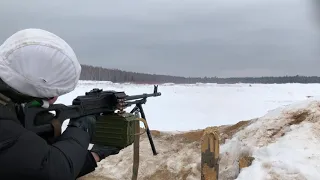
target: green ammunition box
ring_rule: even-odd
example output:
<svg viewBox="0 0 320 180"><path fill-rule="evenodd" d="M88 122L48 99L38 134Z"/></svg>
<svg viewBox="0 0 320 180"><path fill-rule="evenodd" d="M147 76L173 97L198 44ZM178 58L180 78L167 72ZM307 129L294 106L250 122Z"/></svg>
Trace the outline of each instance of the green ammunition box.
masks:
<svg viewBox="0 0 320 180"><path fill-rule="evenodd" d="M137 118L134 114L128 113L125 113L121 114L114 114L99 116L97 119L95 132L92 139L91 143L100 145L117 147L122 148L126 147L130 145L134 142L135 126L135 125L140 122L135 119Z"/></svg>

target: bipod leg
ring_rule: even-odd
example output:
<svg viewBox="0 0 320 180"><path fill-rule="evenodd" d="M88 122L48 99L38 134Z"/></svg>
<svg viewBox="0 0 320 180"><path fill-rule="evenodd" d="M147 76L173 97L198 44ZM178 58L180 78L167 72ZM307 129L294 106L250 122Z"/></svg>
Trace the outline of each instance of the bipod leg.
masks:
<svg viewBox="0 0 320 180"><path fill-rule="evenodd" d="M220 146L219 137L219 131L217 127L209 128L205 129L201 142L201 180L218 180L219 174L219 150Z"/></svg>

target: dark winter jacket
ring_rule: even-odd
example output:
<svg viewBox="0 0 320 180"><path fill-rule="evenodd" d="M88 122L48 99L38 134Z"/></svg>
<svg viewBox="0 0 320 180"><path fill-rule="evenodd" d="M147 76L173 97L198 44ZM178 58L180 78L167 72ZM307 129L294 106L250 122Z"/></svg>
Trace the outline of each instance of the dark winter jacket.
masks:
<svg viewBox="0 0 320 180"><path fill-rule="evenodd" d="M0 180L26 179L35 180L41 179L46 180L72 180L93 171L97 165L91 153L87 150L89 143L89 135L82 130L74 127L68 127L59 138L56 142L50 145L42 138L36 134L27 130L22 126L17 118L15 111L3 105L0 105Z"/></svg>

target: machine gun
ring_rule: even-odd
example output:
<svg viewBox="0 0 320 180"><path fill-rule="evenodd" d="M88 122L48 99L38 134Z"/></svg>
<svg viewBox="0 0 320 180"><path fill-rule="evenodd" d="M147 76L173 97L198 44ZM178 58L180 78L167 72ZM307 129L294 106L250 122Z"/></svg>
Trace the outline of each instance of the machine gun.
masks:
<svg viewBox="0 0 320 180"><path fill-rule="evenodd" d="M97 117L96 130L91 143L95 144L111 146L123 148L133 143L135 139L132 137L136 132L134 127L139 123L137 113L139 113L144 121L145 119L145 129L154 155L157 154L149 128L146 123L146 119L142 104L146 103L148 97L152 97L161 96L161 94L158 90L158 86L154 86L154 92L149 94L145 93L140 95L136 95L130 96L125 94L125 92L107 91L95 88L90 91L85 93L85 95L76 97L70 106L62 104L55 104L49 105L42 101L38 107L32 106L24 108L25 121L23 122L24 127L38 134L54 132L55 136L59 136L61 132L61 126L64 121L68 119L79 118L84 116L93 115ZM55 111L55 116L52 121L42 124L38 124L34 121L37 115L46 112L51 112ZM134 104L135 106L130 113L125 112L124 109Z"/></svg>

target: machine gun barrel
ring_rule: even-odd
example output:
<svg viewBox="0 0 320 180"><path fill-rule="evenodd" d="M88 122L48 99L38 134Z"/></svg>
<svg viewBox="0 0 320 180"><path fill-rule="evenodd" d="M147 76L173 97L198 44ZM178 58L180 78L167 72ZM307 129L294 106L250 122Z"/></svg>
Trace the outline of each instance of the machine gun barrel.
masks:
<svg viewBox="0 0 320 180"><path fill-rule="evenodd" d="M161 94L162 93L158 92L158 85L157 87L155 84L153 93L145 93L141 95L134 95L128 96L130 95L125 96L123 99L128 101L133 100L140 99L144 99L150 97L154 97L161 96Z"/></svg>

